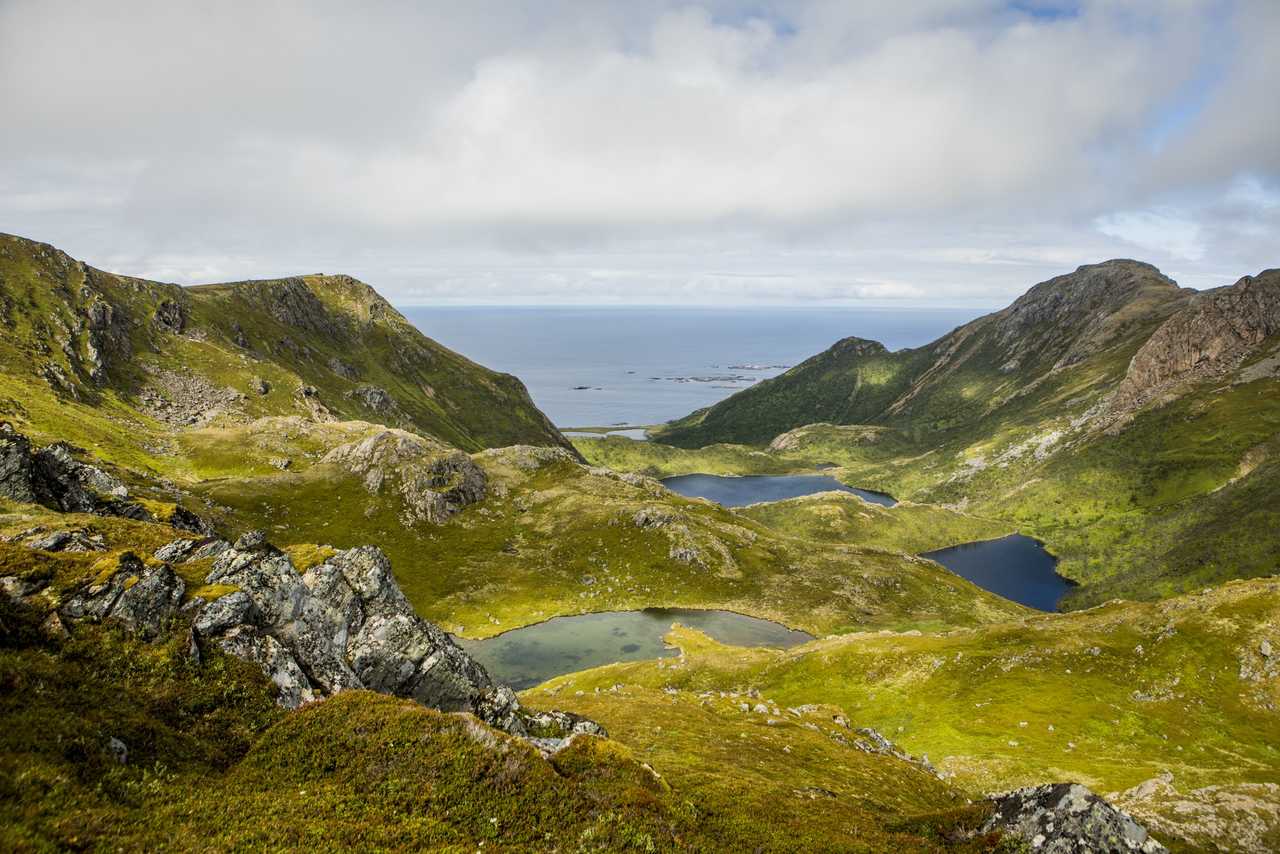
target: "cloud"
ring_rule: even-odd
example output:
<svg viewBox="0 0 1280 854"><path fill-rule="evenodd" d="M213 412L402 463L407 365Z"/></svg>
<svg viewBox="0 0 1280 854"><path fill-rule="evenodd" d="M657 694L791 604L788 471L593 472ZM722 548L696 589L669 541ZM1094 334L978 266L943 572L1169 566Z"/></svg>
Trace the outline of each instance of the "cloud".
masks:
<svg viewBox="0 0 1280 854"><path fill-rule="evenodd" d="M1280 74L1268 51L1280 34L1280 7L1265 0L1047 4L935 0L910 4L569 2L375 3L121 2L97 5L43 0L0 0L0 113L9 120L0 139L0 229L54 241L98 264L185 281L325 269L354 271L400 300L702 301L1003 300L1041 277L1106 256L1136 254L1179 267L1196 282L1273 264L1275 214L1238 195L1247 184L1270 200L1280 172L1280 129L1271 117Z"/></svg>

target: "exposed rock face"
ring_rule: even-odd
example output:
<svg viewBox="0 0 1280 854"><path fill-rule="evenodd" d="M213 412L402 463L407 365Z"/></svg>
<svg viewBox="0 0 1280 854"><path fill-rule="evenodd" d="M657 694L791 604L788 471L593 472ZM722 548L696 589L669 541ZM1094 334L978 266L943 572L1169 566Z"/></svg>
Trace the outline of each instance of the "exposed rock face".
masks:
<svg viewBox="0 0 1280 854"><path fill-rule="evenodd" d="M197 615L192 628L203 643L215 643L229 653L256 662L278 687L280 704L291 707L344 690L363 688L412 699L443 711L469 711L494 726L514 734L563 739L577 732L602 733L598 726L575 716L530 716L522 710L511 689L493 682L485 671L438 627L416 615L396 583L386 556L374 546L343 551L301 575L287 556L274 549L259 536L245 536L219 554L206 582L236 586L238 590L211 602ZM161 551L167 556L192 548L170 546Z"/></svg>
<svg viewBox="0 0 1280 854"><path fill-rule="evenodd" d="M1245 277L1232 286L1199 294L1190 305L1164 322L1135 354L1112 402L1112 410L1135 409L1182 384L1220 376L1236 368L1267 338L1280 332L1280 270L1268 270L1255 277Z"/></svg>
<svg viewBox="0 0 1280 854"><path fill-rule="evenodd" d="M155 639L191 613L192 656L199 659L201 647L213 644L227 653L256 664L275 685L279 704L288 709L350 689L366 689L408 698L443 711L470 712L492 726L532 740L545 752L555 752L577 734L606 735L601 726L567 712L530 713L522 708L511 688L497 683L441 629L416 614L394 580L388 558L376 547L368 546L342 551L304 573L258 532L250 532L232 546L220 540L177 540L156 551L155 559L167 562L148 567L132 553L119 554L94 583L68 597L57 612L58 623L115 621L145 640ZM217 555L205 583L233 587L232 591L209 602L197 598L184 603L185 584L168 563L203 559ZM47 579L0 578L0 591L16 600L35 596L48 584Z"/></svg>
<svg viewBox="0 0 1280 854"><path fill-rule="evenodd" d="M129 490L120 480L97 466L77 460L70 445L59 442L33 452L29 440L7 425L0 432L0 494L15 500L37 503L61 512L73 512L122 517L143 521L163 521L180 530L206 534L211 532L209 525L197 515L180 507L175 507L168 519L159 520L142 504L126 500Z"/></svg>
<svg viewBox="0 0 1280 854"><path fill-rule="evenodd" d="M353 399L370 409L381 414L389 413L399 408L390 394L381 388L367 384L362 384L356 388L347 393L346 397Z"/></svg>
<svg viewBox="0 0 1280 854"><path fill-rule="evenodd" d="M186 307L176 300L163 300L157 305L153 319L156 326L165 331L175 334L180 334L184 329L186 322Z"/></svg>
<svg viewBox="0 0 1280 854"><path fill-rule="evenodd" d="M1152 265L1130 260L1119 259L1080 267L1074 272L1036 285L1007 308L993 316L991 331L994 342L1003 349L1006 370L1014 370L1031 356L1039 360L1052 359L1055 369L1077 363L1112 344L1126 330L1125 308L1147 296L1157 303L1179 304L1189 296Z"/></svg>
<svg viewBox="0 0 1280 854"><path fill-rule="evenodd" d="M66 512L94 513L98 506L97 494L106 494L121 498L128 492L120 481L97 467L77 461L72 455L70 446L64 443L56 443L33 453L33 489L40 504Z"/></svg>
<svg viewBox="0 0 1280 854"><path fill-rule="evenodd" d="M120 556L116 569L103 581L90 586L84 592L69 599L59 610L63 619L72 621L89 620L98 622L110 619L118 620L144 639L150 639L159 635L177 615L185 592L185 583L167 566L147 567L131 552Z"/></svg>
<svg viewBox="0 0 1280 854"><path fill-rule="evenodd" d="M1031 850L1048 854L1128 854L1135 851L1144 854L1165 854L1166 848L1148 835L1147 831L1127 815L1079 784L1059 783L1026 788L991 796L997 811L981 829L985 833L999 831L1019 837L1029 843Z"/></svg>
<svg viewBox="0 0 1280 854"><path fill-rule="evenodd" d="M465 507L483 500L486 494L487 480L483 470L465 453L447 448L405 431L388 429L373 433L361 440L334 448L322 460L363 478L365 488L372 494L379 494L385 485L394 488L403 500L404 508L401 521L407 526L423 522L439 524Z"/></svg>
<svg viewBox="0 0 1280 854"><path fill-rule="evenodd" d="M30 443L26 437L14 431L11 425L6 422L0 425L0 496L21 502L32 503L36 501L33 485L34 477Z"/></svg>

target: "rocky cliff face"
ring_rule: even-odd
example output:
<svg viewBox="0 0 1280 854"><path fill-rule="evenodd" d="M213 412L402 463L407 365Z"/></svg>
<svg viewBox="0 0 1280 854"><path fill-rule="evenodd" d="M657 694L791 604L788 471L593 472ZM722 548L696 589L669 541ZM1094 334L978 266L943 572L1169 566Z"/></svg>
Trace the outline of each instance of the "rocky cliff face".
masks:
<svg viewBox="0 0 1280 854"><path fill-rule="evenodd" d="M1267 270L1257 276L1243 278L1234 285L1196 295L1186 307L1164 322L1135 354L1112 402L1114 412L1132 411L1186 384L1224 375L1237 368L1268 338L1280 332L1280 270Z"/></svg>

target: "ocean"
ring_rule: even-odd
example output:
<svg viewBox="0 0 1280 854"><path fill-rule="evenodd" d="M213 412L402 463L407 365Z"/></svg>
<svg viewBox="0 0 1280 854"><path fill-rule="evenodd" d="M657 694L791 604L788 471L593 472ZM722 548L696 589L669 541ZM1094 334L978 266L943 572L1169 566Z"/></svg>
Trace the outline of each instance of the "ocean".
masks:
<svg viewBox="0 0 1280 854"><path fill-rule="evenodd" d="M985 312L981 309L780 308L582 307L449 307L403 307L402 312L427 336L485 366L521 377L536 403L559 428L657 424L688 414L815 355L843 337L854 335L879 341L892 350L923 345Z"/></svg>

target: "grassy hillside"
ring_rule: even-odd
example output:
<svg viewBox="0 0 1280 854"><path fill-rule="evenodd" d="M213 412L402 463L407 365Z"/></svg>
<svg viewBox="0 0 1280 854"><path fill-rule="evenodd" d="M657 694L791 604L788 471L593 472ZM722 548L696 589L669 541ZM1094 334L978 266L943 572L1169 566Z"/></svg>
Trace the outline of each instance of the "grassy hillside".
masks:
<svg viewBox="0 0 1280 854"><path fill-rule="evenodd" d="M1157 598L1236 578L1271 574L1280 558L1280 539L1268 534L1280 520L1280 473L1275 462L1280 434L1280 272L1268 271L1225 288L1193 295L1176 287L1152 268L1132 262L1107 262L1036 286L1007 309L979 319L922 349L889 354L879 348L845 342L782 375L658 431L660 441L687 447L586 439L579 442L588 459L618 468L664 475L702 470L739 474L806 470L819 463L839 465L832 473L850 485L882 490L912 502L944 505L1037 536L1063 559L1059 571L1081 584L1064 599L1064 607L1083 607L1115 597ZM894 397L888 404L866 391L873 372L893 376Z"/></svg>
<svg viewBox="0 0 1280 854"><path fill-rule="evenodd" d="M235 530L264 526L298 542L327 542L340 547L376 541L391 558L401 585L420 613L472 638L563 614L660 606L724 608L778 621L819 634L869 627L911 628L990 621L1019 615L1023 610L921 560L870 545L803 542L708 502L683 498L644 478L624 479L606 470L586 468L562 453L524 447L489 451L474 456L487 479L487 497L437 525L406 520L405 500L390 488L371 495L361 477L316 459L326 449L380 430L373 425L335 424L283 429L275 422L228 434L218 431L191 434L190 460L206 476L234 457L234 467L193 487L224 527ZM266 460L283 454L297 461L286 473L274 470ZM412 464L430 467L431 457Z"/></svg>
<svg viewBox="0 0 1280 854"><path fill-rule="evenodd" d="M1190 296L1151 266L1130 261L1113 261L1086 267L1034 287L1006 309L978 319L921 348L888 352L878 343L850 337L783 373L654 432L660 442L694 448L719 442L763 444L796 427L822 422L844 425L882 425L895 427L912 443L944 441L948 437L975 431L991 433L993 423L1015 423L1056 400L1068 384L1089 395L1122 378L1128 359L1163 321L1186 303Z"/></svg>
<svg viewBox="0 0 1280 854"><path fill-rule="evenodd" d="M193 658L186 628L180 625L150 644L131 639L114 627L83 624L51 628L46 612L57 600L92 582L117 553L55 554L0 542L1 574L53 579L35 608L0 595L0 844L12 851L110 848L114 850L340 848L471 850L490 845L501 850L723 850L988 851L999 841L971 833L988 811L942 780L891 756L867 754L805 730L796 741L803 751L778 753L774 730L755 726L734 747L768 761L767 779L778 780L839 766L840 803L802 789L778 800L776 782L762 788L755 777L713 787L689 786L688 761L645 765L626 741L583 736L548 761L530 744L493 730L468 715L440 713L408 701L357 690L287 713L271 702L272 688L254 665L226 656L211 644ZM0 507L3 532L59 523L87 528L141 551L173 536L164 526L72 514L64 518L12 503Z"/></svg>
<svg viewBox="0 0 1280 854"><path fill-rule="evenodd" d="M95 417L109 419L121 433L141 431L132 450L160 445L165 434L191 425L287 414L372 419L421 431L468 450L519 443L568 446L564 439L534 406L517 378L488 370L426 338L368 286L346 276L311 275L288 279L186 288L106 273L88 266L47 245L0 234L0 321L6 332L0 347L5 386L0 387L0 414L21 419L28 407L41 407L37 417L26 419L38 430L67 432L75 418L49 418L61 404L83 404Z"/></svg>
<svg viewBox="0 0 1280 854"><path fill-rule="evenodd" d="M1185 850L1231 849L1250 839L1254 850L1272 850L1280 839L1280 675L1275 650L1280 647L1280 582L1256 579L1154 604L1120 603L1069 615L1041 615L1001 625L932 634L858 634L820 640L783 652L726 648L689 629L676 630L669 639L683 651L677 659L616 665L560 677L525 693L531 703L554 703L592 716L637 746L637 755L655 764L683 761L702 770L706 786L729 785L721 750L733 750L744 732L773 731L776 751L807 749L802 733L842 733L837 716L855 726L872 726L915 755L925 755L960 788L975 792L1002 789L1047 779L1078 780L1100 792L1113 793L1163 839ZM816 766L786 782L839 791L842 768ZM751 755L735 773L768 772L768 759ZM1169 782L1128 791L1168 772Z"/></svg>

